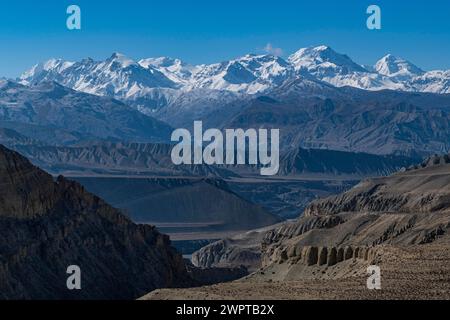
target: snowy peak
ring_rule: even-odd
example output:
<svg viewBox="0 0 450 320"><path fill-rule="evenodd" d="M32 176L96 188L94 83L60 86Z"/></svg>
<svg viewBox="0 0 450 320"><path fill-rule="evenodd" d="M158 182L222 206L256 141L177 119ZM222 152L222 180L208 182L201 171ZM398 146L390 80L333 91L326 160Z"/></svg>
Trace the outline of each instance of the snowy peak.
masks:
<svg viewBox="0 0 450 320"><path fill-rule="evenodd" d="M291 68L291 65L286 61L280 57L272 55L258 55L250 54L234 60L240 63L250 70L256 72L264 73L264 71L272 73L276 73L283 72Z"/></svg>
<svg viewBox="0 0 450 320"><path fill-rule="evenodd" d="M110 58L106 60L108 62L112 64L118 64L120 67L125 68L129 67L130 66L138 66L138 64L134 61L123 54L119 53L114 53Z"/></svg>
<svg viewBox="0 0 450 320"><path fill-rule="evenodd" d="M308 75L337 87L350 86L368 90L377 90L386 89L403 90L404 86L396 84L383 76L371 71L356 63L346 55L338 53L328 46L323 46L304 48L299 50L289 57L288 61L292 64L297 75Z"/></svg>
<svg viewBox="0 0 450 320"><path fill-rule="evenodd" d="M69 68L74 64L73 62L65 61L61 59L51 59L45 62L37 64L27 71L22 74L19 81L23 84L30 84L33 82L37 83L37 82L50 80L58 75L68 68Z"/></svg>
<svg viewBox="0 0 450 320"><path fill-rule="evenodd" d="M65 61L61 59L50 59L44 63L36 65L34 69L37 72L43 70L45 71L56 70L60 72L74 64L72 63L74 62Z"/></svg>
<svg viewBox="0 0 450 320"><path fill-rule="evenodd" d="M242 57L216 64L198 66L191 83L194 88L209 88L217 90L227 90L237 92L250 94L261 93L268 89L278 85L293 75L293 70L291 65L281 58L273 55L261 55L249 54Z"/></svg>
<svg viewBox="0 0 450 320"><path fill-rule="evenodd" d="M20 82L24 84L33 84L40 83L44 81L55 81L63 85L76 90L96 95L109 96L121 99L125 98L129 98L137 94L140 95L144 91L154 88L176 88L175 83L169 79L162 73L151 67L145 68L133 60L120 53L115 53L107 59L103 61L95 61L90 58L84 59L78 62L70 62L53 59L41 64L35 66L21 76Z"/></svg>
<svg viewBox="0 0 450 320"><path fill-rule="evenodd" d="M287 62L283 59L277 56L271 55L256 55L250 54L234 60L230 61L230 65L234 65L238 64L251 74L252 74L256 81L256 79L273 84L280 84L290 76L292 72L292 66Z"/></svg>
<svg viewBox="0 0 450 320"><path fill-rule="evenodd" d="M431 71L427 72L422 75L415 77L410 81L412 86L416 91L421 92L425 92L446 94L450 94L450 70L444 71L440 70Z"/></svg>
<svg viewBox="0 0 450 320"><path fill-rule="evenodd" d="M171 68L183 66L187 65L179 59L176 59L168 57L159 57L157 58L151 58L143 59L138 62L143 67L147 68L151 66L157 68Z"/></svg>
<svg viewBox="0 0 450 320"><path fill-rule="evenodd" d="M424 71L419 68L410 62L406 60L395 56L390 54L388 54L381 59L376 63L374 67L375 71L382 75L391 77L404 76L418 76L424 74Z"/></svg>
<svg viewBox="0 0 450 320"><path fill-rule="evenodd" d="M330 47L322 45L323 46L305 48L301 49L289 57L288 61L293 64L295 70L305 69L309 71L316 72L327 69L331 69L338 72L348 73L349 72L368 72L360 65L351 60L347 55L337 53Z"/></svg>
<svg viewBox="0 0 450 320"><path fill-rule="evenodd" d="M191 78L197 67L185 63L179 59L175 59L168 57L160 57L156 58L151 58L143 59L138 62L141 67L148 69L154 69L162 73L169 79L175 83L182 85L188 84Z"/></svg>

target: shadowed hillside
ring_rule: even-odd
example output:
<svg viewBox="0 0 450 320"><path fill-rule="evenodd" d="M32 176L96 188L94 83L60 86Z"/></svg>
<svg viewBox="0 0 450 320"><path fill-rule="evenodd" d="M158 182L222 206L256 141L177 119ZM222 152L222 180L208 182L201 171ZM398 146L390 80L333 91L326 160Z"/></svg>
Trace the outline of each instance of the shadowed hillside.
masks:
<svg viewBox="0 0 450 320"><path fill-rule="evenodd" d="M18 154L0 146L0 298L8 299L133 299L153 289L163 287L184 286L192 283L188 276L181 256L172 248L168 237L159 233L154 227L137 225L99 198L89 193L79 184L60 177L56 181L49 175ZM82 291L69 291L66 286L66 268L71 265L79 265L82 272Z"/></svg>

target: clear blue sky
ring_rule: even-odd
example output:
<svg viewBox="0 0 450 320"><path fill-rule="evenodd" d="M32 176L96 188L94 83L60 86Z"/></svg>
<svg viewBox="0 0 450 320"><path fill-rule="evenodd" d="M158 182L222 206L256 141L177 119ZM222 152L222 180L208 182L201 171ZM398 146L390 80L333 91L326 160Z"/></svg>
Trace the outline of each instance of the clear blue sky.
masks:
<svg viewBox="0 0 450 320"><path fill-rule="evenodd" d="M256 1L234 0L221 1L175 0L129 0L125 1L85 0L17 1L0 1L0 76L15 77L34 64L52 57L76 60L86 57L102 60L117 51L136 59L147 57L162 56L180 57L190 63L205 63L218 62L252 52L260 54L267 43L283 50L285 56L304 46L327 44L336 50L347 54L360 64L372 64L385 53L391 53L408 59L425 69L450 68L450 0L411 1L401 0L291 0ZM82 31L70 31L66 29L66 9L69 4L78 4L82 10ZM382 8L382 31L369 31L366 27L366 7L371 4L377 4Z"/></svg>

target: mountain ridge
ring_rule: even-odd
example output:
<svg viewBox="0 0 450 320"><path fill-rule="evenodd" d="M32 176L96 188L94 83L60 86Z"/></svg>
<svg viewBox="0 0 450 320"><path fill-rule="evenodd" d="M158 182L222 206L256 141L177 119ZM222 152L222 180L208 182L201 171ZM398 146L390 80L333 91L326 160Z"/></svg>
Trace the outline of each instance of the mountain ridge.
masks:
<svg viewBox="0 0 450 320"><path fill-rule="evenodd" d="M120 212L96 196L88 192L79 184L61 176L56 179L32 164L24 157L0 145L0 216L0 296L4 299L135 299L147 291L156 288L170 286L186 286L194 284L187 272L181 255L171 246L168 236L161 234L152 226L135 224ZM69 291L66 286L67 268L72 265L80 266L82 273L82 290Z"/></svg>
<svg viewBox="0 0 450 320"><path fill-rule="evenodd" d="M0 84L0 127L10 128L26 136L31 136L39 140L57 140L69 143L93 138L102 139L142 141L168 141L172 130L170 126L156 119L146 115L113 98L93 95L66 87L54 81L44 81L32 86L27 86L10 81ZM45 130L48 130L53 133L45 134ZM60 137L55 133L60 131ZM40 131L39 128L46 128Z"/></svg>
<svg viewBox="0 0 450 320"><path fill-rule="evenodd" d="M165 95L170 96L175 94L172 90L191 91L197 89L204 89L228 91L250 94L260 94L277 86L287 80L309 75L338 87L347 85L368 90L376 90L389 89L416 92L450 93L448 72L444 70L424 71L408 61L389 54L380 59L373 67L365 67L355 62L348 56L337 52L328 46L302 48L285 59L269 54L249 54L223 62L210 64L190 65L179 59L164 57L143 59L136 61L116 53L104 61L95 61L91 59L85 59L79 62L65 61L61 59L54 59L38 64L22 74L19 80L25 84L35 83L44 80L54 80L72 88L90 93L113 96L120 99L136 100L147 96L157 89L168 89Z"/></svg>

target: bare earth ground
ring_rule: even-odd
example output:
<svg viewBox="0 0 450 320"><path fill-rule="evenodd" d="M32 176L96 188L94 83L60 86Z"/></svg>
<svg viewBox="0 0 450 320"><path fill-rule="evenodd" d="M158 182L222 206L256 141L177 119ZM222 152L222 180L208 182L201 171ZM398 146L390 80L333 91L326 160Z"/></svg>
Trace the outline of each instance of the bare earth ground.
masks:
<svg viewBox="0 0 450 320"><path fill-rule="evenodd" d="M264 275L260 272L243 279L234 282L196 288L182 289L165 289L153 291L141 299L148 300L179 300L252 299L298 300L309 299L441 299L450 299L450 246L447 241L439 241L429 245L420 245L405 247L383 247L380 251L377 263L381 268L381 290L368 290L366 285L367 277L365 273L368 263L363 264L357 261L349 262L346 267L345 275L342 275L343 270L327 270L335 267L323 267L321 279L283 280L276 280L281 278L276 266L264 270ZM337 277L329 276L334 274L341 274Z"/></svg>

